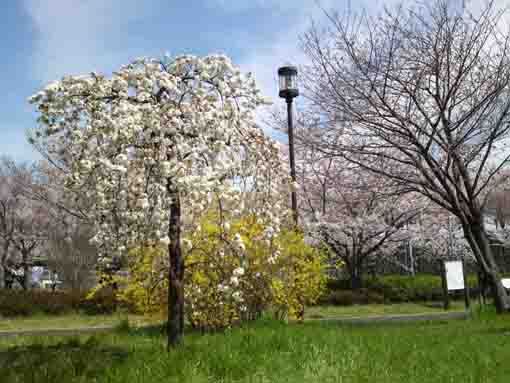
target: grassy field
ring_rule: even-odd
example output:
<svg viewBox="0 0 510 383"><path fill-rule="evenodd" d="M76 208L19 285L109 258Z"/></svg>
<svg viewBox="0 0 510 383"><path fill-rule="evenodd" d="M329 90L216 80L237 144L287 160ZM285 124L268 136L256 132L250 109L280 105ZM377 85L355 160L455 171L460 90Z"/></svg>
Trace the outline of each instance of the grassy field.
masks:
<svg viewBox="0 0 510 383"><path fill-rule="evenodd" d="M491 313L483 313L470 320L455 320L447 322L429 322L357 327L318 322L289 325L268 321L263 321L221 333L211 334L187 334L184 346L168 354L164 350L165 341L158 331L141 330L90 337L68 338L44 338L22 337L11 339L0 339L0 374L2 383L21 382L26 383L67 382L130 382L172 382L189 383L212 382L315 382L440 383L444 382L481 383L509 382L510 371L510 316L496 316Z"/></svg>
<svg viewBox="0 0 510 383"><path fill-rule="evenodd" d="M55 329L63 329L87 327L108 326L115 326L127 319L132 328L159 322L158 318L148 318L141 316L121 313L117 313L110 315L82 315L75 313L76 314L54 315L37 315L29 317L0 318L0 331L32 330ZM408 303L404 304L382 305L327 306L321 306L309 307L305 312L305 318L310 319L342 318L355 317L366 317L384 315L413 314L444 312L439 303L436 305L425 305L419 304ZM452 302L452 306L451 311L459 311L464 309L463 303L459 302Z"/></svg>
<svg viewBox="0 0 510 383"><path fill-rule="evenodd" d="M347 318L356 317L365 317L389 315L420 314L435 313L444 312L441 301L433 304L425 304L409 303L386 305L378 304L343 306L320 306L308 307L305 312L305 319L311 319ZM451 301L449 311L461 311L465 310L464 303L459 301Z"/></svg>
<svg viewBox="0 0 510 383"><path fill-rule="evenodd" d="M55 329L63 329L87 327L116 326L127 320L132 327L136 327L157 322L158 320L136 315L119 313L108 315L83 315L77 314L55 315L37 315L29 317L0 318L0 331L32 330Z"/></svg>

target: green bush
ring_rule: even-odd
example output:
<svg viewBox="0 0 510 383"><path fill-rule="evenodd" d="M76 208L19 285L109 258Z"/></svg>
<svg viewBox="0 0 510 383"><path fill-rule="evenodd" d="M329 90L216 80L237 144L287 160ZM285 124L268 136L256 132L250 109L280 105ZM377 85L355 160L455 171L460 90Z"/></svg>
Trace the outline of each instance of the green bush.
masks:
<svg viewBox="0 0 510 383"><path fill-rule="evenodd" d="M350 280L346 279L333 279L331 278L327 280L326 284L326 288L330 291L344 290L348 290L352 287L351 286Z"/></svg>
<svg viewBox="0 0 510 383"><path fill-rule="evenodd" d="M336 305L343 305L373 303L392 303L413 302L434 301L443 300L443 294L441 277L434 275L420 274L415 276L408 276L392 275L377 277L371 277L364 280L364 288L357 290L351 290L349 280L330 280L327 285L329 291L322 300L321 302ZM478 283L476 275L468 275L468 284L470 288L470 293L473 297L478 295ZM454 298L461 298L464 292L460 291L458 292L450 292L450 296Z"/></svg>
<svg viewBox="0 0 510 383"><path fill-rule="evenodd" d="M95 315L108 314L113 313L116 309L121 307L125 309L125 305L121 305L117 300L115 296L110 289L103 289L96 293L93 297L88 299L82 298L80 302L79 309L83 311L86 315Z"/></svg>
<svg viewBox="0 0 510 383"><path fill-rule="evenodd" d="M56 315L80 311L90 315L111 313L119 307L113 294L107 291L101 292L92 299L85 299L85 293L66 291L57 291L53 292L46 290L16 290L4 289L0 291L0 316L8 317L23 316L30 316L36 314L45 314ZM123 305L120 307L129 309Z"/></svg>
<svg viewBox="0 0 510 383"><path fill-rule="evenodd" d="M7 317L18 316L27 316L40 313L51 314L62 314L77 309L79 305L80 297L76 294L60 292L53 292L41 290L31 290L27 291L21 290L16 290L4 289L0 291L0 315Z"/></svg>
<svg viewBox="0 0 510 383"><path fill-rule="evenodd" d="M377 292L372 290L363 288L358 290L347 290L347 289L331 291L327 294L321 299L320 303L325 304L337 305L342 306L347 306L357 304L384 303L384 296Z"/></svg>

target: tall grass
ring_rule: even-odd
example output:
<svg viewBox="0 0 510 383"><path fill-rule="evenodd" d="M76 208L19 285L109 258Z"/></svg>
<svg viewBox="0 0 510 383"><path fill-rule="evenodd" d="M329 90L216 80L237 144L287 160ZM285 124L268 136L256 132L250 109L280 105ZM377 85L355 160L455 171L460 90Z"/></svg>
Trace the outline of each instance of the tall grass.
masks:
<svg viewBox="0 0 510 383"><path fill-rule="evenodd" d="M188 334L182 347L167 354L164 350L164 340L159 331L133 331L97 337L84 337L68 340L44 338L22 338L12 341L0 340L0 380L5 383L18 382L130 382L178 382L182 383L217 382L376 382L380 383L503 382L510 382L510 317L497 317L491 313L484 313L471 320L357 327L317 323L298 325L285 325L270 321L264 321L216 334Z"/></svg>

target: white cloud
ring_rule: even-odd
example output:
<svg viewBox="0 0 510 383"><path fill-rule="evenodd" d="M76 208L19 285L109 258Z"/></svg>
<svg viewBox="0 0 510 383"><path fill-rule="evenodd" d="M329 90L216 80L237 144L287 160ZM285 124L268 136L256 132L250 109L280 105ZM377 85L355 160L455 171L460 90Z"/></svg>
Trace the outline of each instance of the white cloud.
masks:
<svg viewBox="0 0 510 383"><path fill-rule="evenodd" d="M24 5L29 16L33 23L35 31L35 47L32 60L34 78L38 81L47 82L61 77L66 74L86 73L95 70L112 67L112 63L116 63L116 44L122 36L130 22L143 15L147 7L142 2L134 0L25 0Z"/></svg>
<svg viewBox="0 0 510 383"><path fill-rule="evenodd" d="M335 5L335 7L342 7L343 2L332 0L322 0L318 1L310 0L298 0L294 1L282 1L286 6L299 5L299 10L292 24L285 29L285 33L279 32L277 36L273 39L264 44L252 45L249 53L242 57L239 63L242 70L253 72L258 85L265 95L271 97L274 105L280 105L284 108L285 102L278 97L277 68L285 64L290 63L299 66L307 63L307 58L301 50L299 42L300 37L308 28L312 19L319 19L324 16L323 9L328 9ZM261 123L266 115L267 109L259 113L258 119ZM265 1L259 0L267 6L281 2L269 0ZM301 101L299 97L295 102L299 105ZM212 0L218 2L226 2L226 0ZM349 1L345 0L345 4Z"/></svg>
<svg viewBox="0 0 510 383"><path fill-rule="evenodd" d="M284 102L278 98L277 70L279 66L289 62L297 66L304 65L308 62L306 55L301 51L299 41L300 37L311 25L312 20L321 22L325 17L324 10L328 11L332 10L342 12L351 10L355 12L364 9L371 14L378 14L385 6L389 7L399 4L401 0L362 0L358 1L346 0L256 0L252 1L226 0L209 0L218 5L222 5L231 10L240 10L248 7L271 8L291 7L299 10L292 25L288 26L286 33L280 33L273 39L264 44L252 44L249 53L242 57L239 63L242 70L253 72L259 87L265 95L271 97L274 104L284 106ZM258 116L259 121L263 121L266 111L262 111ZM295 100L298 105L304 101L301 97ZM453 2L462 0L449 0Z"/></svg>
<svg viewBox="0 0 510 383"><path fill-rule="evenodd" d="M237 12L255 9L296 9L304 6L315 3L315 0L206 0L206 5L212 8L220 7L224 10L232 12Z"/></svg>

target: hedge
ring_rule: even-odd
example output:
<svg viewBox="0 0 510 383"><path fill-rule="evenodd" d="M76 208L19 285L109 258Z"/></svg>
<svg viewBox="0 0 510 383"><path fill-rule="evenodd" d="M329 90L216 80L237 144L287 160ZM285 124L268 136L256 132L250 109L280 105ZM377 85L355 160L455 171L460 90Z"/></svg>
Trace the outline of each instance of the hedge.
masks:
<svg viewBox="0 0 510 383"><path fill-rule="evenodd" d="M408 276L392 275L377 277L370 277L364 280L364 288L356 290L351 290L349 280L332 280L328 281L328 291L321 300L322 304L345 305L375 303L394 303L411 302L438 301L443 299L443 295L441 277L434 275L421 274L414 276ZM476 275L468 275L468 282L472 296L478 296L478 281ZM463 292L450 292L454 298L460 298Z"/></svg>
<svg viewBox="0 0 510 383"><path fill-rule="evenodd" d="M53 292L46 290L22 290L0 289L0 316L6 317L25 316L30 316L36 314L49 314L54 315L63 314L71 312L80 312L90 315L111 313L119 308L129 309L129 308L119 304L112 293L107 291L99 293L92 299L85 299L85 294L78 292L71 292L57 291Z"/></svg>

